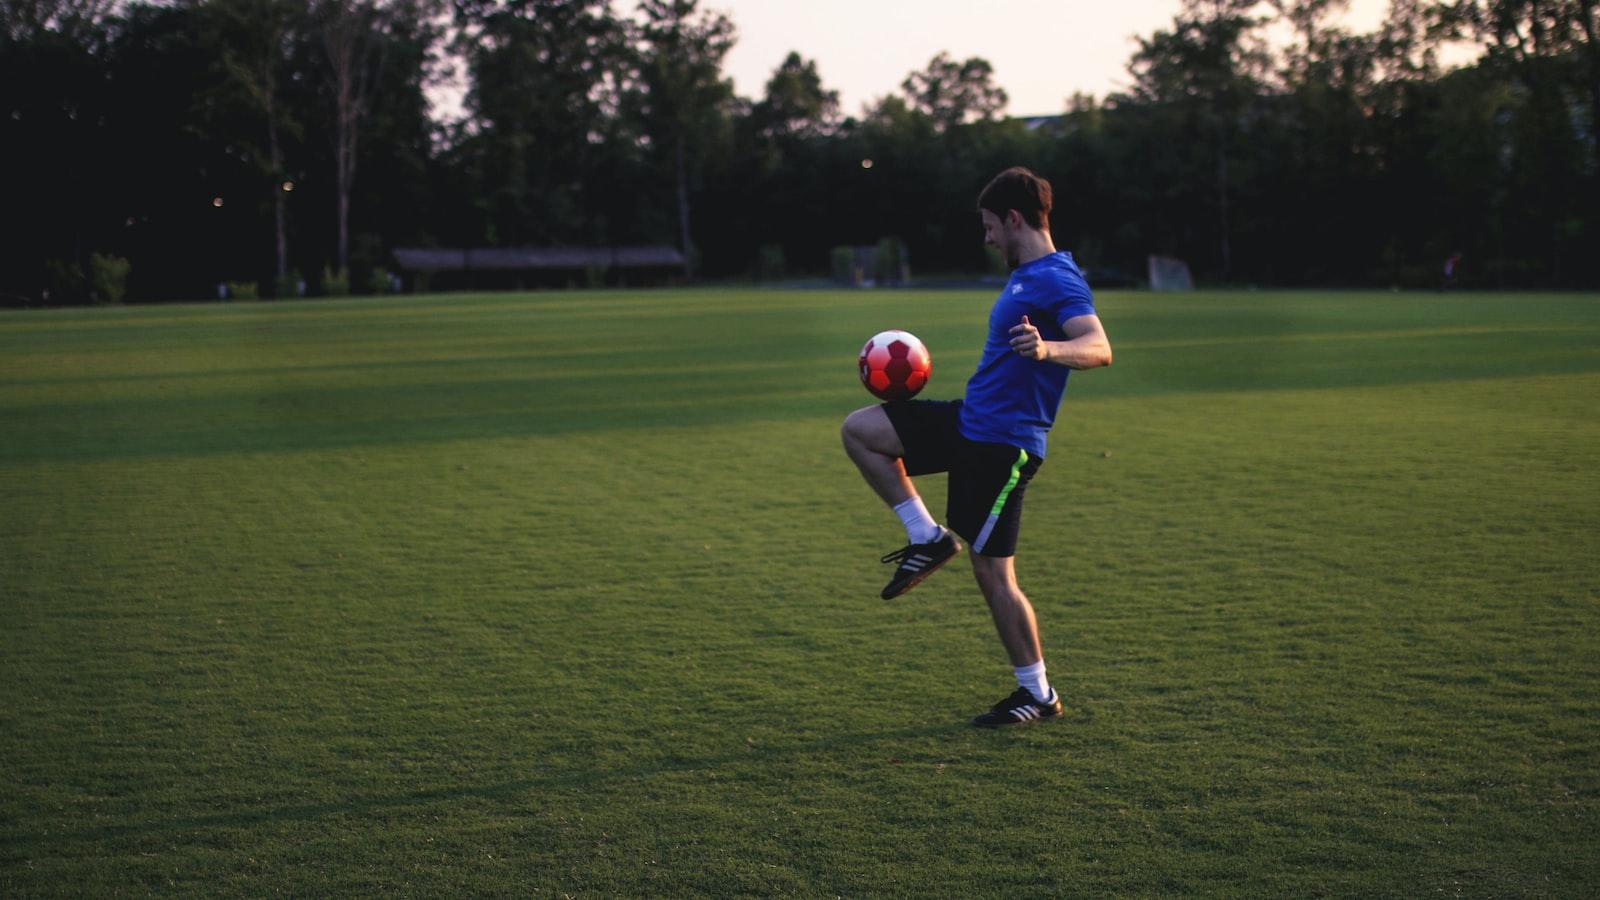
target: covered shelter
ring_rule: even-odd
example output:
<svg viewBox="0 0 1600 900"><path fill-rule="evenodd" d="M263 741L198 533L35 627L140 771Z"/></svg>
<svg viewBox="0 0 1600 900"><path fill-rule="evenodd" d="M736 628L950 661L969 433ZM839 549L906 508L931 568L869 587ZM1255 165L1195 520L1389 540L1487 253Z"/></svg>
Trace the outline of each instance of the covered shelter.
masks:
<svg viewBox="0 0 1600 900"><path fill-rule="evenodd" d="M413 289L569 287L614 284L660 284L683 272L685 261L682 252L669 245L643 246L484 248L399 248L392 251L395 261Z"/></svg>

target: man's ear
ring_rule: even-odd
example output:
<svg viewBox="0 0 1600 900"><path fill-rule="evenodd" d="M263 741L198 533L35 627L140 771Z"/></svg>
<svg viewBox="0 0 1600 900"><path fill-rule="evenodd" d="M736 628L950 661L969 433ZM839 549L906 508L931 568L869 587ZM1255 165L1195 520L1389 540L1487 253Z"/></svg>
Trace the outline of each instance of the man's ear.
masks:
<svg viewBox="0 0 1600 900"><path fill-rule="evenodd" d="M1019 210L1013 209L1009 209L1006 213L1006 225L1013 230L1019 230L1023 224L1023 219Z"/></svg>

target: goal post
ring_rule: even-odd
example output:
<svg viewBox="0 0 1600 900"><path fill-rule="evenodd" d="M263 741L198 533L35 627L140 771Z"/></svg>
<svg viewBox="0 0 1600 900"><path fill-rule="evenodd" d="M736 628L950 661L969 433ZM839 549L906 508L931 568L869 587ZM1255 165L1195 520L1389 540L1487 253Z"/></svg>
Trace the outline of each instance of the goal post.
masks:
<svg viewBox="0 0 1600 900"><path fill-rule="evenodd" d="M1148 256L1148 275L1151 291L1189 291L1194 289L1192 276L1189 268L1183 260L1175 258L1152 255Z"/></svg>

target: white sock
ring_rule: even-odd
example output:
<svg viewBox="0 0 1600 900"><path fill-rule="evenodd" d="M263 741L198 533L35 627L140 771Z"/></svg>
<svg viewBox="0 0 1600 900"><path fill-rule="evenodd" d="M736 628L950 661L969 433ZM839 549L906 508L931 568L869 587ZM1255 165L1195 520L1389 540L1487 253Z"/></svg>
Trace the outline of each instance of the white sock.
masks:
<svg viewBox="0 0 1600 900"><path fill-rule="evenodd" d="M1019 686L1028 690L1041 703L1051 702L1054 698L1054 693L1047 680L1045 663L1041 660L1031 666L1013 667Z"/></svg>
<svg viewBox="0 0 1600 900"><path fill-rule="evenodd" d="M926 508L920 496L915 495L893 508L905 526L909 543L925 543L936 539L940 533L940 528Z"/></svg>

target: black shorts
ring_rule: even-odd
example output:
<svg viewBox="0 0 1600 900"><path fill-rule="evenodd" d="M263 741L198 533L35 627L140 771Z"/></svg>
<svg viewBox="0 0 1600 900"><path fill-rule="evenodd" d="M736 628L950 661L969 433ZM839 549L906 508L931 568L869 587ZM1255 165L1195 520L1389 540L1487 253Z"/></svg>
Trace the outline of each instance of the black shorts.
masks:
<svg viewBox="0 0 1600 900"><path fill-rule="evenodd" d="M961 435L958 424L962 401L912 401L887 402L882 406L906 451L903 462L908 475L915 476L940 472L949 472L945 522L980 555L1005 558L1015 555L1024 492L1043 460L1012 445L972 441Z"/></svg>

